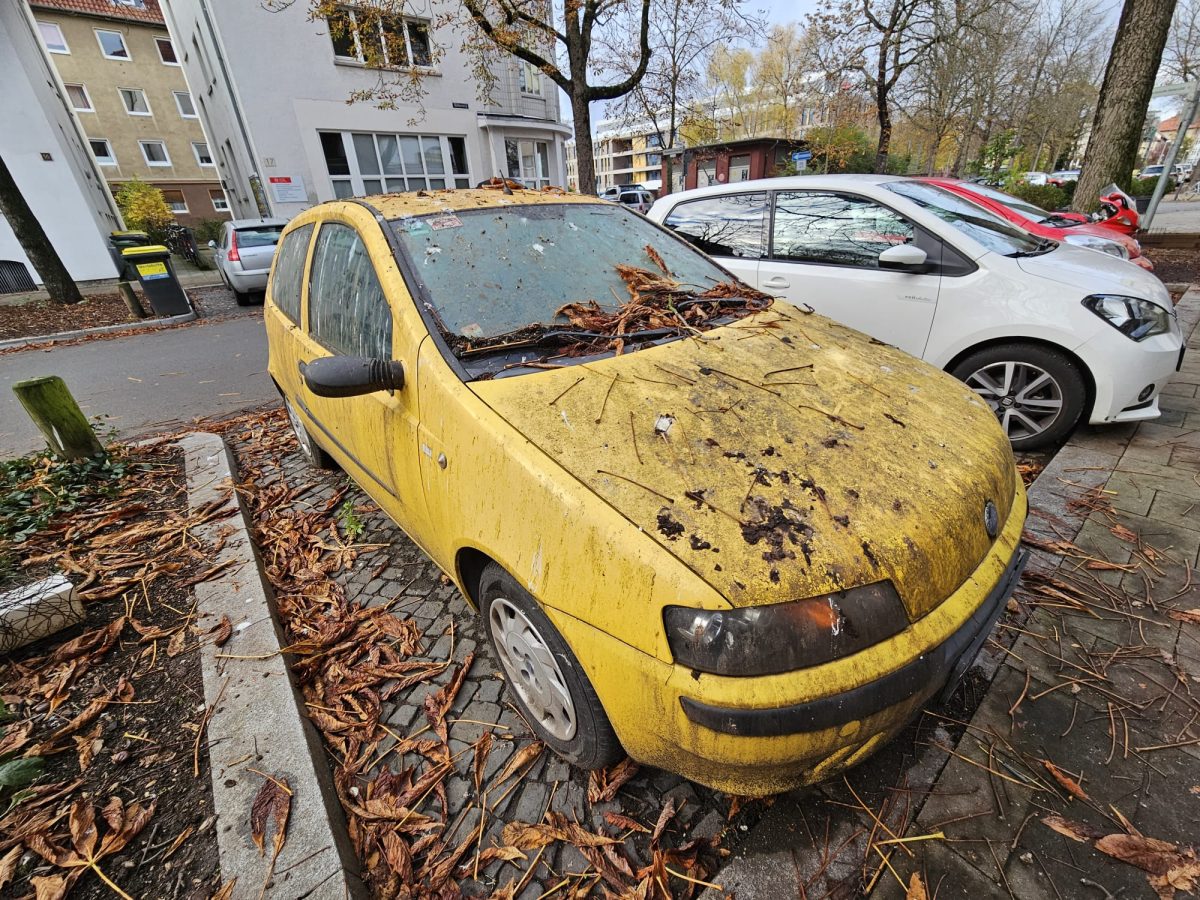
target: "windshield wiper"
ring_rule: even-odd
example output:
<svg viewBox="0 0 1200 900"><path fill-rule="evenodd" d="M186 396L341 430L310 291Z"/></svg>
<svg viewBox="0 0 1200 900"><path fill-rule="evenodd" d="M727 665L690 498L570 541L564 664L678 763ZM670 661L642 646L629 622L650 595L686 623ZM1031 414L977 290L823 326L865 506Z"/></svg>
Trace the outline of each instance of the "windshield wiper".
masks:
<svg viewBox="0 0 1200 900"><path fill-rule="evenodd" d="M457 353L460 359L476 358L497 353L547 346L560 346L594 341L601 339L612 341L621 340L652 340L663 337L678 336L682 327L675 327L641 330L618 335L584 329L576 330L559 329L548 331L534 337L510 342L469 349Z"/></svg>
<svg viewBox="0 0 1200 900"><path fill-rule="evenodd" d="M1033 250L1019 250L1005 255L1010 258L1020 258L1038 256L1043 254L1051 250L1057 246L1057 242L1047 238L1043 238L1038 240L1037 244Z"/></svg>

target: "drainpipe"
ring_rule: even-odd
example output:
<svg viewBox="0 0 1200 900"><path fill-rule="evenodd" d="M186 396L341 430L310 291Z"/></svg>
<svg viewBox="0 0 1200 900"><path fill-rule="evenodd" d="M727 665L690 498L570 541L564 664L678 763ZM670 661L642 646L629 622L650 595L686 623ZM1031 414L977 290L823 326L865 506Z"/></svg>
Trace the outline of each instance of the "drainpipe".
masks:
<svg viewBox="0 0 1200 900"><path fill-rule="evenodd" d="M1164 168L1157 183L1145 215L1141 220L1140 229L1148 232L1159 205L1165 193L1175 161L1197 112L1200 107L1200 81L1196 81L1192 91L1192 98L1180 120L1176 136L1169 149L1163 164Z"/></svg>

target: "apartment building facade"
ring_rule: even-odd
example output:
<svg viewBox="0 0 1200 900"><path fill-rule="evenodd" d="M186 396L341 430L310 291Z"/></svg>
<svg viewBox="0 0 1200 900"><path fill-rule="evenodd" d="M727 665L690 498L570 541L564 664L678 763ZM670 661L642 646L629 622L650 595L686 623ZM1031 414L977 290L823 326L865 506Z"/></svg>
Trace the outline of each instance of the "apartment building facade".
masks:
<svg viewBox="0 0 1200 900"><path fill-rule="evenodd" d="M340 24L308 19L308 3L281 4L273 10L263 3L167 0L167 20L194 94L198 113L212 139L215 162L235 216L290 216L322 201L392 191L468 187L499 174L517 179L534 188L565 183L563 141L570 129L560 122L557 89L542 73L513 59L498 64L495 88L485 104L478 99L469 61L460 50L461 36L436 21L432 0L408 2L406 18L386 17L381 24L361 25L353 6L344 7ZM358 92L377 86L381 79L406 78L411 71L418 74L423 96L383 110L369 101L347 102ZM388 68L372 67L381 59Z"/></svg>
<svg viewBox="0 0 1200 900"><path fill-rule="evenodd" d="M69 106L65 89L41 45L37 24L24 3L1 2L0 7L0 120L6 127L0 129L0 156L71 276L81 282L115 277L116 271L107 247L107 233L121 226L120 215L88 147L87 140ZM42 282L6 220L0 215L0 294L32 289Z"/></svg>
<svg viewBox="0 0 1200 900"><path fill-rule="evenodd" d="M29 0L42 42L65 87L67 98L87 136L90 148L113 193L125 182L136 177L159 188L178 221L184 224L228 216L228 208L206 138L173 43L157 0Z"/></svg>
<svg viewBox="0 0 1200 900"><path fill-rule="evenodd" d="M591 192L599 193L615 185L637 183L655 190L659 180L662 157L661 137L649 122L624 125L616 120L603 120L597 123L597 134L593 141L593 156L596 182ZM587 192L586 188L578 184L575 142L572 138L566 144L568 185L582 192Z"/></svg>

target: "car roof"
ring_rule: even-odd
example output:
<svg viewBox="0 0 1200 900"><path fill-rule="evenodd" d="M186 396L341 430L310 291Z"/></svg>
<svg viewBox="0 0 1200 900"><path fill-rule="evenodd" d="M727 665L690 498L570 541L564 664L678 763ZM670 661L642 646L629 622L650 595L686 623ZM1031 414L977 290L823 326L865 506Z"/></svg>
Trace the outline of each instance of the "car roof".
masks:
<svg viewBox="0 0 1200 900"><path fill-rule="evenodd" d="M451 189L383 194L358 198L388 219L461 211L479 208L500 208L505 206L565 203L603 203L596 197L577 194L571 194L558 190L539 191L513 188L510 195L499 189Z"/></svg>
<svg viewBox="0 0 1200 900"><path fill-rule="evenodd" d="M229 220L228 224L235 229L259 226L286 226L290 220L285 218L246 218L244 219L235 219Z"/></svg>
<svg viewBox="0 0 1200 900"><path fill-rule="evenodd" d="M865 185L875 185L912 179L905 176L870 174L836 174L829 175L788 176L742 181L671 193L662 199L669 202L684 198L693 199L724 194L732 191L813 189L842 190Z"/></svg>

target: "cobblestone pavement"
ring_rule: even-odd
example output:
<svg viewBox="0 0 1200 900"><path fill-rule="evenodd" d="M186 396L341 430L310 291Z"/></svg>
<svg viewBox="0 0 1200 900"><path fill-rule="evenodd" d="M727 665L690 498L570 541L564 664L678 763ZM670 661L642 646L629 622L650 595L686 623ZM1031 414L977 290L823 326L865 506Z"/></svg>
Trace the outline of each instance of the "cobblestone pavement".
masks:
<svg viewBox="0 0 1200 900"><path fill-rule="evenodd" d="M260 291L252 294L252 304L245 306L239 306L232 292L222 284L197 287L186 287L187 293L204 318L231 316L261 316L263 296Z"/></svg>

